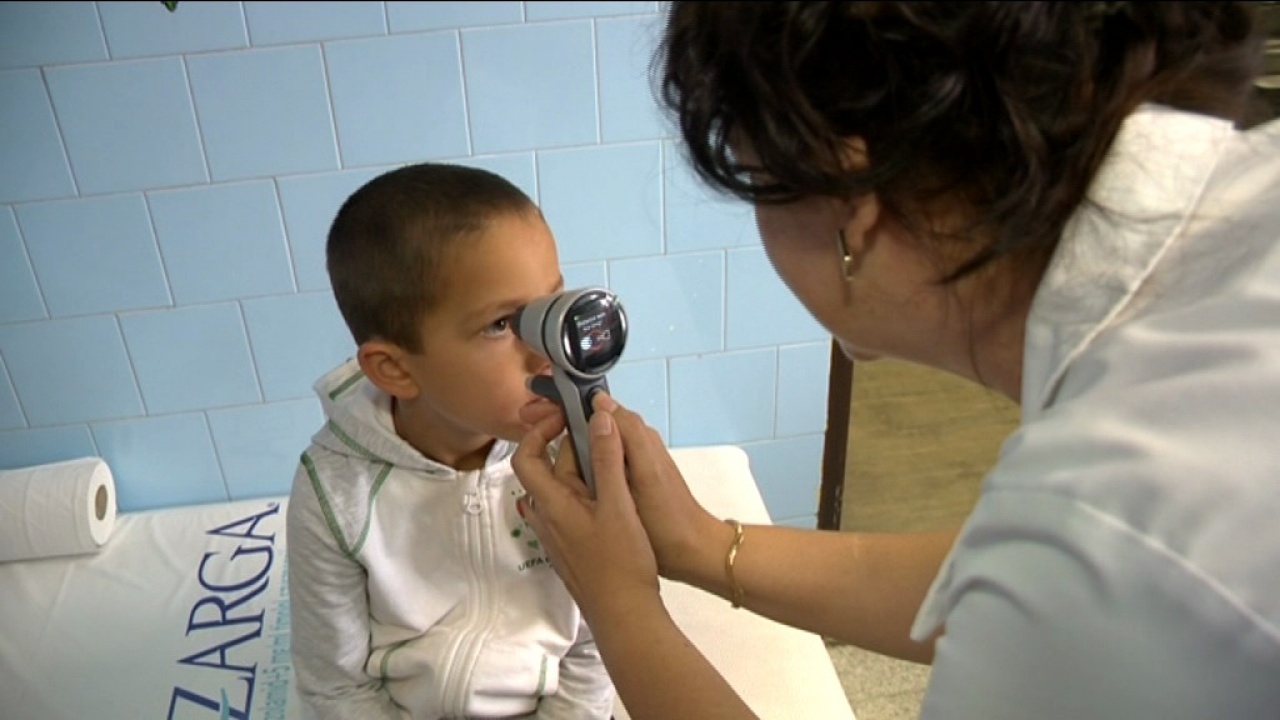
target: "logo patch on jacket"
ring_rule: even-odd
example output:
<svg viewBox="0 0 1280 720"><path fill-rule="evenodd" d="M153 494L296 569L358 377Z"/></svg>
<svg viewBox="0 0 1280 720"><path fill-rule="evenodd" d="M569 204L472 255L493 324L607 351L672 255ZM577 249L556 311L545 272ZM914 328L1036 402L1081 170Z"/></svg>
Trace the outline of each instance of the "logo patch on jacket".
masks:
<svg viewBox="0 0 1280 720"><path fill-rule="evenodd" d="M512 538L523 544L525 551L529 554L527 559L517 567L517 572L523 572L532 568L550 564L549 560L543 552L539 541L534 533L525 516L524 505L518 501L525 495L521 492L513 490L512 493L519 522L510 532Z"/></svg>

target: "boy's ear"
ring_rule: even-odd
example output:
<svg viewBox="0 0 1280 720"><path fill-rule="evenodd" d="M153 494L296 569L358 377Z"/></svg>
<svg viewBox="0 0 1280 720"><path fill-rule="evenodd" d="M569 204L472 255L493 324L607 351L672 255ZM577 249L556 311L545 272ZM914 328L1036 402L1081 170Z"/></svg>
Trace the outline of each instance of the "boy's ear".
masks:
<svg viewBox="0 0 1280 720"><path fill-rule="evenodd" d="M419 394L420 389L408 369L405 359L408 353L397 344L380 340L369 340L360 345L357 352L357 360L364 373L375 386L397 399L412 399Z"/></svg>

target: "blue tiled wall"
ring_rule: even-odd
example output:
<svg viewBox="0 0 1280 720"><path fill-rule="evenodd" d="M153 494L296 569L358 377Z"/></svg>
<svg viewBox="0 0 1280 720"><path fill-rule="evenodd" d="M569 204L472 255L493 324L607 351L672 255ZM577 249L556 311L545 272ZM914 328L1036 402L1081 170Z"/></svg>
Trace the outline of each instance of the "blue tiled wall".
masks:
<svg viewBox="0 0 1280 720"><path fill-rule="evenodd" d="M731 442L745 447L775 520L812 526L816 510L827 390L828 338L778 281L763 253L748 206L712 195L695 181L653 99L646 69L662 20L657 2L181 2L173 14L157 2L0 2L0 469L101 454L115 471L122 511L287 493L298 454L322 420L310 383L354 350L332 299L322 259L327 225L344 197L364 181L399 164L430 159L476 164L507 176L539 202L557 235L568 285L605 284L620 293L634 331L625 361L610 375L616 396L645 415L673 447Z"/></svg>

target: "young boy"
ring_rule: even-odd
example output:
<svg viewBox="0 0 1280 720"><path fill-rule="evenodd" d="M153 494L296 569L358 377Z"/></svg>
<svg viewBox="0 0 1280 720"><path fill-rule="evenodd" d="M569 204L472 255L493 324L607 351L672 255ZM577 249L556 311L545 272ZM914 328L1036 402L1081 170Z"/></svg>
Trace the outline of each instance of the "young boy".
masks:
<svg viewBox="0 0 1280 720"><path fill-rule="evenodd" d="M610 718L615 692L580 613L516 508L521 491L509 458L525 429L518 411L539 399L526 388L529 377L549 371L548 363L512 334L511 315L521 304L563 288L555 242L537 207L520 190L494 173L458 166L420 163L390 171L367 183L344 202L329 230L327 262L335 299L358 347L356 356L318 380L315 386L328 420L302 457L289 500L287 525L293 656L299 696L312 716L348 720L530 717L571 720Z"/></svg>

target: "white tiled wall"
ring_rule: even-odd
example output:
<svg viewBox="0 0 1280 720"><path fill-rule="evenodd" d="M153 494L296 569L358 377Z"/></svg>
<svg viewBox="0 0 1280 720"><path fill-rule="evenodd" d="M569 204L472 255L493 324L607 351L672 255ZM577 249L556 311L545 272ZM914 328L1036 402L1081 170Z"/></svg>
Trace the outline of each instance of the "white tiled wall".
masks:
<svg viewBox="0 0 1280 720"><path fill-rule="evenodd" d="M827 389L828 337L784 289L764 257L748 206L712 194L697 184L653 98L646 70L662 20L657 2L181 2L172 14L158 2L0 2L0 469L99 454L114 468L123 511L287 492L298 453L321 420L310 382L353 350L330 293L322 255L328 222L345 196L372 176L408 161L445 160L485 167L509 178L539 202L558 237L568 285L607 284L623 298L634 328L625 361L609 376L616 396L645 415L673 446L734 442L746 448L774 519L811 526L816 509Z"/></svg>

